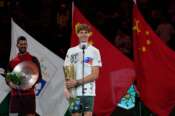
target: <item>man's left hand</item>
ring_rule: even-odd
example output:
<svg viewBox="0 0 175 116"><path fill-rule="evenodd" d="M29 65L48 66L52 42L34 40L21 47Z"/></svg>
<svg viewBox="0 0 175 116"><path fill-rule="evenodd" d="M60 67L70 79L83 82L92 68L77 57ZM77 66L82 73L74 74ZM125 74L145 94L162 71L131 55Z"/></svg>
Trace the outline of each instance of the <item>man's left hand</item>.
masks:
<svg viewBox="0 0 175 116"><path fill-rule="evenodd" d="M67 80L66 83L67 88L72 88L76 87L77 83L77 81L75 80Z"/></svg>

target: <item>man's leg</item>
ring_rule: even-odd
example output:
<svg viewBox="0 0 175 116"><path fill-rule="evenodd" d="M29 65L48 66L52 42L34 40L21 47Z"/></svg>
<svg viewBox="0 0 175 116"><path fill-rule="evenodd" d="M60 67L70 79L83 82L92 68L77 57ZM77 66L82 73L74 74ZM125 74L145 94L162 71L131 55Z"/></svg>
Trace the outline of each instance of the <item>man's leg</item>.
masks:
<svg viewBox="0 0 175 116"><path fill-rule="evenodd" d="M84 112L84 116L92 116L93 112L92 114L93 110L94 102L94 97L92 96L83 96L81 100L82 106L82 111Z"/></svg>
<svg viewBox="0 0 175 116"><path fill-rule="evenodd" d="M72 113L72 116L81 116L81 113Z"/></svg>
<svg viewBox="0 0 175 116"><path fill-rule="evenodd" d="M92 112L86 112L85 111L84 116L92 116Z"/></svg>

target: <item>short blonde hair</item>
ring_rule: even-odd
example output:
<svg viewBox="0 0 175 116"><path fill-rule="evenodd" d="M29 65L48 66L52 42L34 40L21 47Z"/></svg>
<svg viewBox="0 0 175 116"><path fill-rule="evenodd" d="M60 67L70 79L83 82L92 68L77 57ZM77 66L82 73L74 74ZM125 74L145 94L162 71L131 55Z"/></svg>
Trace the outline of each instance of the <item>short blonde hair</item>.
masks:
<svg viewBox="0 0 175 116"><path fill-rule="evenodd" d="M84 30L88 32L89 34L90 30L90 26L89 26L86 24L78 24L76 27L76 33L78 33L82 30Z"/></svg>

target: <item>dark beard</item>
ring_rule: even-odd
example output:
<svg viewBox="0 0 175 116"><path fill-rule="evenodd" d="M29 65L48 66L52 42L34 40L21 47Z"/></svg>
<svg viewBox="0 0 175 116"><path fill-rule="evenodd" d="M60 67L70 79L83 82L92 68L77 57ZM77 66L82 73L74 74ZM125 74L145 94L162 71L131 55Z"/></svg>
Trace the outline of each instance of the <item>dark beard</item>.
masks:
<svg viewBox="0 0 175 116"><path fill-rule="evenodd" d="M21 48L20 50L19 48L19 53L22 54L26 53L26 48Z"/></svg>

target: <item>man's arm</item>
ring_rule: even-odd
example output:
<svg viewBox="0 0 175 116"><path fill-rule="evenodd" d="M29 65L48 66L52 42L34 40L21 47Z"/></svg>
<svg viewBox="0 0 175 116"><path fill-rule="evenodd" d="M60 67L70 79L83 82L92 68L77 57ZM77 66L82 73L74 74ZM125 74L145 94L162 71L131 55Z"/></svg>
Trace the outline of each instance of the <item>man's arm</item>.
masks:
<svg viewBox="0 0 175 116"><path fill-rule="evenodd" d="M71 88L82 85L83 84L85 84L93 81L97 79L99 75L99 67L97 66L93 66L92 69L92 73L89 75L85 77L83 78L85 79L75 80L69 80L66 82L67 88Z"/></svg>
<svg viewBox="0 0 175 116"><path fill-rule="evenodd" d="M12 72L13 68L11 66L11 60L5 69L5 74L3 76L5 77L7 73L10 72ZM12 86L13 85L11 81L9 81L6 77L5 80L5 81L8 86L9 86L11 89L16 87Z"/></svg>
<svg viewBox="0 0 175 116"><path fill-rule="evenodd" d="M99 67L95 66L93 66L92 69L92 73L84 78L85 79L76 80L77 82L76 83L81 85L82 84L88 83L93 81L97 79L99 75Z"/></svg>

